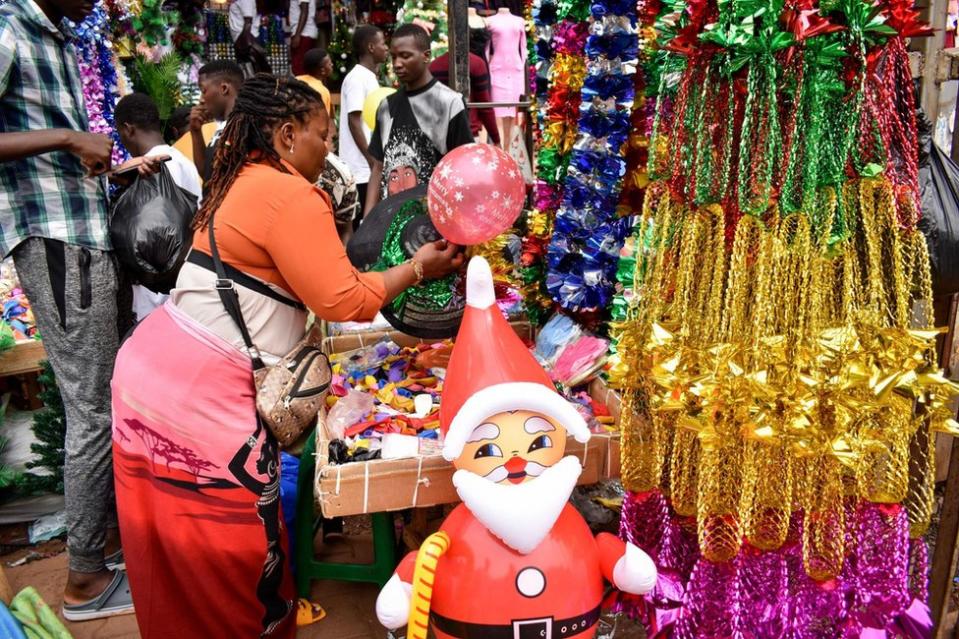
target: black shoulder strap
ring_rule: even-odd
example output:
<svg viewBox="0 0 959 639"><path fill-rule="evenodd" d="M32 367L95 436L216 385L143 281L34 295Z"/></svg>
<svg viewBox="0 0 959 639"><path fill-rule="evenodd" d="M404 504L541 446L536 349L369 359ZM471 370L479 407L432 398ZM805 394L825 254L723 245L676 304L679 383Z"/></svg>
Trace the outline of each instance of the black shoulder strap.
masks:
<svg viewBox="0 0 959 639"><path fill-rule="evenodd" d="M263 282L249 275L227 263L223 262L222 265L227 276L236 283L259 294L263 295L278 302L305 312L307 309L305 305L276 291ZM209 271L217 272L213 257L199 250L192 250L188 255L186 261Z"/></svg>
<svg viewBox="0 0 959 639"><path fill-rule="evenodd" d="M243 318L235 285L233 280L228 278L216 244L214 232L214 214L211 213L208 223L209 240L213 262L217 276L215 287L226 310L238 327L251 357L254 370L264 369L264 364L256 347L253 343L246 324Z"/></svg>

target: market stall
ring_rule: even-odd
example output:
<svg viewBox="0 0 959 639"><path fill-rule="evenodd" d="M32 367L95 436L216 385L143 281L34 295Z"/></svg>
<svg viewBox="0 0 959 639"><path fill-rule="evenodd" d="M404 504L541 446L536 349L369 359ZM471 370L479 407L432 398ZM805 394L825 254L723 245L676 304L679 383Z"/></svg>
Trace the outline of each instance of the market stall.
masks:
<svg viewBox="0 0 959 639"><path fill-rule="evenodd" d="M906 40L929 32L908 2L859 0L799 5L765 0L654 2L530 0L526 16L535 181L530 189L485 148L432 181L448 202L430 203L423 184L415 207L404 199L380 219L372 212L356 237L378 224L372 255L353 264L380 271L408 261L408 242L445 237L487 258L500 310L593 434L588 443L566 436L564 449L578 460L580 485L620 479L624 488L621 537L650 555L662 575L653 596L616 598L617 610L677 636L838 637L878 632L915 637L927 630L928 532L934 509L936 433L959 435L952 402L958 389L937 368L929 248L921 228L915 102ZM445 377L466 306L464 277L455 274L404 293L374 326L327 326L322 341L334 375L328 399L299 460L299 566L311 565L314 518L374 514L378 553L392 544L393 512L457 504L453 462L443 456ZM78 28L78 54L92 130L112 134L115 101L132 89L165 86L170 108L193 102L196 69L202 60L235 59L225 4L177 3L177 17L166 15L160 2L107 0ZM430 23L434 56L450 46L447 3L332 0L330 7L333 67L342 75L352 65L351 32L356 23ZM2 317L17 344L0 356L0 376L36 371L44 351L13 270L5 263L0 274ZM289 72L289 54L283 16L264 13L259 37L275 74ZM392 548L368 571L303 571L300 590L315 576L387 582L396 564ZM486 169L499 181L453 200L451 182ZM523 215L500 225L499 186ZM145 83L144 65L167 77ZM117 143L115 162L127 156Z"/></svg>
<svg viewBox="0 0 959 639"><path fill-rule="evenodd" d="M315 447L317 454L315 493L319 512L328 517L391 511L458 502L451 480L453 468L440 454L436 439L439 407L442 401L442 380L431 376L431 369L416 363L425 355L447 361L455 345L448 343L431 344L396 332L366 334L356 333L345 337L353 341L366 341L370 345L350 350L335 350L347 341L340 337L327 338L324 344L340 382L334 384L330 409L318 428ZM597 420L593 439L586 445L571 441L568 450L580 458L584 469L580 482L586 484L619 477L619 433L611 427L619 417L619 398L599 379L570 393ZM421 416L413 412L417 393L429 395L430 410ZM530 340L533 331L527 322L512 324L520 336ZM392 441L400 432L420 439L411 449L409 441ZM355 408L336 408L341 401L356 404Z"/></svg>
<svg viewBox="0 0 959 639"><path fill-rule="evenodd" d="M9 348L3 349L0 355L0 377L14 376L39 371L41 362L46 358L29 303L20 286L12 260L0 261L0 328L0 339L6 339L13 343Z"/></svg>

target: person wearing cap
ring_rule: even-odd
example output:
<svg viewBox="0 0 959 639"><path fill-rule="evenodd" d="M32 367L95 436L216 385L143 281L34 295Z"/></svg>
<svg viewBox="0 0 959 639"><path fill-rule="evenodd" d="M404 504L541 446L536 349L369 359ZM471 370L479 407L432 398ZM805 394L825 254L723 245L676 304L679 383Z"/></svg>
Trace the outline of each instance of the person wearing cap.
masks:
<svg viewBox="0 0 959 639"><path fill-rule="evenodd" d="M594 637L606 580L625 593L641 595L656 585L657 571L652 559L637 547L607 533L594 537L580 514L568 502L582 469L577 456L564 456L567 434L585 444L591 435L580 413L556 391L549 377L508 324L496 304L490 265L481 257L472 258L467 275L467 306L445 378L440 420L444 438L443 456L457 468L452 481L462 502L440 526L449 547L437 561L426 589L412 580L416 553L408 554L379 595L376 605L378 620L391 630L407 624L415 588L418 614L428 608L431 625L437 639L466 639L470 637L545 637L575 639ZM422 594L431 590L431 600Z"/></svg>

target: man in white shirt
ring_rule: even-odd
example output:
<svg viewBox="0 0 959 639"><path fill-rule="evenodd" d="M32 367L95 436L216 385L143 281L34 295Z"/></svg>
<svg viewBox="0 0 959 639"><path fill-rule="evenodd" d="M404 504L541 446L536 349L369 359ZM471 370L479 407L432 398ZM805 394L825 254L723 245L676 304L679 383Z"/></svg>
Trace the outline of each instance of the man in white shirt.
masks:
<svg viewBox="0 0 959 639"><path fill-rule="evenodd" d="M272 72L266 57L266 53L257 41L260 28L260 18L258 14L256 0L233 0L229 8L229 27L234 44L237 61L241 66L247 64L252 67L253 72Z"/></svg>
<svg viewBox="0 0 959 639"><path fill-rule="evenodd" d="M115 124L122 144L134 157L168 155L171 159L164 165L175 183L182 188L197 197L198 206L203 193L199 174L194 164L178 150L166 143L162 134L162 127L157 106L150 97L142 93L133 93L122 98L117 104L115 110ZM165 301L168 296L153 291L141 285L134 285L133 290L133 309L139 321Z"/></svg>
<svg viewBox="0 0 959 639"><path fill-rule="evenodd" d="M356 181L360 203L365 202L367 186L369 182L373 160L369 154L368 148L372 133L363 121L362 112L367 96L380 87L375 70L388 59L389 52L383 32L373 25L359 25L354 31L352 44L358 63L344 78L341 89L341 100L339 132L339 156L348 166ZM354 221L354 228L359 225L360 215Z"/></svg>
<svg viewBox="0 0 959 639"><path fill-rule="evenodd" d="M305 53L314 48L318 34L318 28L315 20L316 8L316 0L289 0L289 10L288 17L291 30L290 53L291 64L293 75L297 76L305 73L304 60Z"/></svg>

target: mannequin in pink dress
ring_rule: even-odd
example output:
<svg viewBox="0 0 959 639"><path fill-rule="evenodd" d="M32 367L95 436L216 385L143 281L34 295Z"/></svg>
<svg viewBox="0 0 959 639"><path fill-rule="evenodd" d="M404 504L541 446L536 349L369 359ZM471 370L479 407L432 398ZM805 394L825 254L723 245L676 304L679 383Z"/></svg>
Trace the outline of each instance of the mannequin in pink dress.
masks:
<svg viewBox="0 0 959 639"><path fill-rule="evenodd" d="M487 25L491 33L488 59L491 79L491 95L494 102L506 101L510 102L517 101L527 92L525 86L525 64L527 55L526 46L525 19L510 13L509 8L501 7L496 13L487 18ZM515 107L494 108L501 132L504 148L508 146L518 114Z"/></svg>

